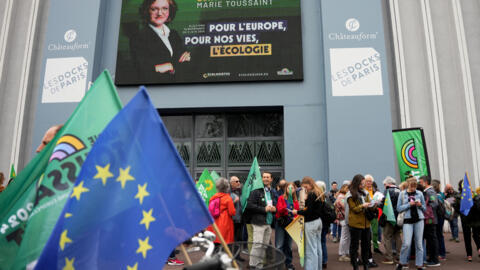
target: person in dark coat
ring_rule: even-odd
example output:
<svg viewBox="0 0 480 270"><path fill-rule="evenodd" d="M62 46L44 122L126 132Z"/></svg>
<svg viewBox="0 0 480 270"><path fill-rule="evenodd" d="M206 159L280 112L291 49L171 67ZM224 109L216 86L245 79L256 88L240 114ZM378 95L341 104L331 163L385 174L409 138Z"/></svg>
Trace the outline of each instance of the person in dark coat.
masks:
<svg viewBox="0 0 480 270"><path fill-rule="evenodd" d="M139 82L144 83L174 82L182 76L182 69L191 59L190 52L186 51L183 46L183 42L179 35L175 30L168 27L167 24L173 20L177 10L177 6L174 0L144 0L139 10L145 22L142 28L135 37L130 40L131 53L135 63Z"/></svg>
<svg viewBox="0 0 480 270"><path fill-rule="evenodd" d="M400 250L402 243L400 232L401 232L401 227L394 225L387 221L383 227L383 245L385 252L384 254L385 258L382 262L384 264L394 264L394 258L392 248L392 243L395 242L396 254L400 255ZM395 219L396 221L398 214L397 207L398 199L400 193L400 189L396 185L396 181L391 177L387 175L383 182L385 189L384 193L384 197L379 207L379 208L383 209L385 202L386 197L388 192L390 197L391 203L393 207ZM380 218L386 218L385 216Z"/></svg>
<svg viewBox="0 0 480 270"><path fill-rule="evenodd" d="M264 259L266 254L266 248L265 244L269 244L272 231L272 226L276 210L275 203L275 193L271 186L273 180L271 172L263 172L262 177L264 188L254 189L250 194L247 201L246 210L248 213L248 217L249 221L252 226L253 236L253 244L250 252L249 265L252 268L263 268Z"/></svg>

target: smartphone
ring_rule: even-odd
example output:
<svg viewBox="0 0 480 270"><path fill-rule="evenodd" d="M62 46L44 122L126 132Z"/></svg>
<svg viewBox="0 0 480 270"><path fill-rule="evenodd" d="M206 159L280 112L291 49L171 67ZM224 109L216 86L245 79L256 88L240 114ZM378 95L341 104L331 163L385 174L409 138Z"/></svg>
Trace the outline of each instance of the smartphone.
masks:
<svg viewBox="0 0 480 270"><path fill-rule="evenodd" d="M273 204L272 200L267 200L267 206L273 206Z"/></svg>

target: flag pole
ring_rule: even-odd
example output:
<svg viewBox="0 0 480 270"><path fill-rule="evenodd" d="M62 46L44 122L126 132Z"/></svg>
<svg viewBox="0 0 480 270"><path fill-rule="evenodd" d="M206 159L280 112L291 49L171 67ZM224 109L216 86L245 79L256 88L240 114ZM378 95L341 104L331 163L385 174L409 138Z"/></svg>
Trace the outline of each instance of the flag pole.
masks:
<svg viewBox="0 0 480 270"><path fill-rule="evenodd" d="M183 243L180 246L181 249L186 259L187 263L189 266L192 265L192 262L190 257L187 252Z"/></svg>
<svg viewBox="0 0 480 270"><path fill-rule="evenodd" d="M216 224L214 223L213 222L213 227L217 236L220 240L223 247L228 256L232 259L232 263L235 268L238 269L239 269L238 265L235 260L232 253L231 252L220 231Z"/></svg>
<svg viewBox="0 0 480 270"><path fill-rule="evenodd" d="M465 173L467 178L467 180L469 184L471 190L472 190L472 186L470 181L469 178L467 170Z"/></svg>

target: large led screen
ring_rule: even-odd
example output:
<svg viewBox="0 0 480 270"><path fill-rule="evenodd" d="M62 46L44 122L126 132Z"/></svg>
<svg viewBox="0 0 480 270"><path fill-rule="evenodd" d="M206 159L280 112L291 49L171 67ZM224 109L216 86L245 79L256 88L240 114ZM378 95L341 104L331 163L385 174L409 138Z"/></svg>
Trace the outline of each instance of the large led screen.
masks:
<svg viewBox="0 0 480 270"><path fill-rule="evenodd" d="M116 85L183 83L247 81L303 80L300 0L123 0L118 47L118 53L115 78Z"/></svg>

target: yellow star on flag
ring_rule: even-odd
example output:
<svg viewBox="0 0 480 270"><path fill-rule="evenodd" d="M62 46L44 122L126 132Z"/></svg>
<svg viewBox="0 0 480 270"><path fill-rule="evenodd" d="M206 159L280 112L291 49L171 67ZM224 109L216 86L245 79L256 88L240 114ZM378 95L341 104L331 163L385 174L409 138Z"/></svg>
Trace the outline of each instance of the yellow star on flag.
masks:
<svg viewBox="0 0 480 270"><path fill-rule="evenodd" d="M136 199L138 198L140 202L141 205L143 202L144 197L148 196L151 194L146 190L147 184L146 182L143 186L139 185L138 186L138 192L135 197Z"/></svg>
<svg viewBox="0 0 480 270"><path fill-rule="evenodd" d="M145 259L147 254L147 251L153 248L153 247L149 245L148 240L149 242L149 237L148 237L144 240L138 239L139 247L136 252L137 253L142 253L143 258Z"/></svg>
<svg viewBox="0 0 480 270"><path fill-rule="evenodd" d="M61 234L60 240L59 244L62 251L64 250L65 246L67 243L71 243L73 242L67 235L68 231L66 230L64 230Z"/></svg>
<svg viewBox="0 0 480 270"><path fill-rule="evenodd" d="M139 262L135 263L135 265L131 267L127 265L127 270L137 270L138 264L138 263Z"/></svg>
<svg viewBox="0 0 480 270"><path fill-rule="evenodd" d="M141 224L145 224L147 231L149 228L150 223L156 220L152 215L153 209L153 208L149 210L149 212L142 210L143 218L140 223Z"/></svg>
<svg viewBox="0 0 480 270"><path fill-rule="evenodd" d="M128 181L132 181L136 179L129 174L130 168L130 166L125 169L119 168L120 174L118 178L117 177L117 182L121 182L122 190L125 186L125 183Z"/></svg>
<svg viewBox="0 0 480 270"><path fill-rule="evenodd" d="M96 165L97 173L94 177L94 179L101 179L102 181L103 186L106 186L107 179L114 176L109 170L110 166L110 164L108 164L104 167L103 167Z"/></svg>
<svg viewBox="0 0 480 270"><path fill-rule="evenodd" d="M73 216L73 214L69 213L65 213L64 217L67 218L69 218Z"/></svg>
<svg viewBox="0 0 480 270"><path fill-rule="evenodd" d="M75 258L71 258L70 261L66 256L65 259L65 266L61 269L64 270L75 270L75 269L73 265Z"/></svg>
<svg viewBox="0 0 480 270"><path fill-rule="evenodd" d="M82 193L87 192L90 190L84 187L83 186L84 181L81 181L77 186L73 188L73 191L71 195L71 198L76 197L77 200L80 200L80 197Z"/></svg>

